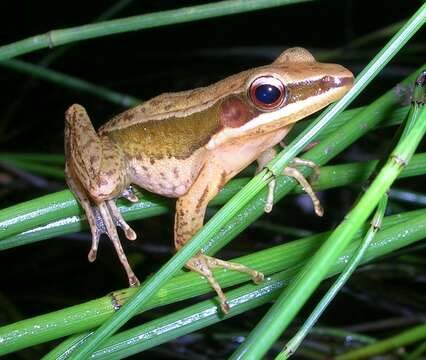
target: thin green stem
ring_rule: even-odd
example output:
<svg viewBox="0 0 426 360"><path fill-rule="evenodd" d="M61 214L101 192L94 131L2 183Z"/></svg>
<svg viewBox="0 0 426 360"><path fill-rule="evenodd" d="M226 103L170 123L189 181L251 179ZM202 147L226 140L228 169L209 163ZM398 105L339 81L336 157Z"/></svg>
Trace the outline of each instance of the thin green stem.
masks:
<svg viewBox="0 0 426 360"><path fill-rule="evenodd" d="M368 108L366 106L356 108L347 110L335 117L332 123L329 124L321 133L316 140L320 141L325 138L338 129L353 118L360 114ZM376 128L388 127L400 124L408 113L409 107L407 106L400 107L386 110L386 115L381 122L377 124ZM296 136L300 134L303 130L309 126L309 122L305 121L297 122L292 129L292 131L285 138L287 142L294 140Z"/></svg>
<svg viewBox="0 0 426 360"><path fill-rule="evenodd" d="M75 77L50 69L19 60L13 59L0 61L0 65L17 71L41 78L53 83L78 91L92 94L98 97L125 108L135 106L142 101L130 95L120 93L99 85L94 84L82 79Z"/></svg>
<svg viewBox="0 0 426 360"><path fill-rule="evenodd" d="M45 163L53 165L59 165L63 167L64 163L64 154L56 154L34 153L10 153L0 152L0 160L6 160L10 161L19 160L31 162L36 162Z"/></svg>
<svg viewBox="0 0 426 360"><path fill-rule="evenodd" d="M343 329L336 328L332 327L327 327L319 326L311 329L311 334L329 337L340 338L346 342L352 341L360 343L371 344L376 342L377 340L373 337L358 333L356 333Z"/></svg>
<svg viewBox="0 0 426 360"><path fill-rule="evenodd" d="M404 346L417 342L417 341L426 339L426 324L422 325L416 326L399 334L389 338L361 348L346 353L335 357L334 360L352 360L366 358L370 358L376 355L383 354L391 350L399 347Z"/></svg>
<svg viewBox="0 0 426 360"><path fill-rule="evenodd" d="M45 34L38 35L0 47L0 61L11 58L40 49L47 48L51 48L56 46L78 41L127 32L181 23L222 16L252 11L285 5L289 5L313 0L227 0L200 5L181 8L119 19L100 22L93 24L58 30L52 30Z"/></svg>
<svg viewBox="0 0 426 360"><path fill-rule="evenodd" d="M104 21L110 19L122 10L131 4L135 0L119 0L94 19L93 23L94 22ZM71 45L61 47L49 53L45 56L37 64L46 67L47 67L57 60L73 47L74 44L69 44Z"/></svg>
<svg viewBox="0 0 426 360"><path fill-rule="evenodd" d="M64 173L63 169L56 166L49 165L43 164L39 164L32 162L24 161L16 159L10 160L12 159L2 159L0 155L0 165L3 165L5 167L9 167L21 169L33 173L56 178L60 179L64 179Z"/></svg>
<svg viewBox="0 0 426 360"><path fill-rule="evenodd" d="M302 342L311 330L327 307L357 268L380 227L384 216L387 204L387 197L385 194L380 201L375 215L372 221L371 226L356 252L354 253L338 278L320 301L302 326L292 338L287 343L284 349L277 356L274 360L281 360L288 359L293 354L294 354Z"/></svg>

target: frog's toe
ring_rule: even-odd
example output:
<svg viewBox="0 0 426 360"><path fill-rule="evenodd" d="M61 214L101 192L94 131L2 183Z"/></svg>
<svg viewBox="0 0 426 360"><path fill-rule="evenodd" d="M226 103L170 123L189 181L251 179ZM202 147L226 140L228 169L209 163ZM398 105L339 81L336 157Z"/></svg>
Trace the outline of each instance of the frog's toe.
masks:
<svg viewBox="0 0 426 360"><path fill-rule="evenodd" d="M227 301L221 301L220 303L221 309L224 314L228 314L230 310L230 307Z"/></svg>
<svg viewBox="0 0 426 360"><path fill-rule="evenodd" d="M99 231L99 228L95 228L97 229L92 230L92 243L91 248L88 254L88 258L89 262L93 262L96 260L98 247L99 241L100 236L102 232Z"/></svg>
<svg viewBox="0 0 426 360"><path fill-rule="evenodd" d="M255 284L259 284L264 281L264 274L253 269L252 280Z"/></svg>
<svg viewBox="0 0 426 360"><path fill-rule="evenodd" d="M134 275L130 277L129 278L129 283L130 287L136 287L140 286L140 282L136 276Z"/></svg>
<svg viewBox="0 0 426 360"><path fill-rule="evenodd" d="M264 280L264 275L260 272L256 270L250 268L242 264L226 261L205 255L200 255L206 259L208 265L210 269L217 268L222 268L226 269L240 272L245 273L250 276L255 284L259 283Z"/></svg>
<svg viewBox="0 0 426 360"><path fill-rule="evenodd" d="M109 210L111 216L115 225L121 227L123 230L126 236L126 238L133 241L137 238L137 234L136 233L127 223L122 216L116 205L115 201L113 200L108 200L107 203Z"/></svg>
<svg viewBox="0 0 426 360"><path fill-rule="evenodd" d="M93 248L89 251L88 256L89 263L90 262L94 262L96 260L97 254L97 249L93 249Z"/></svg>
<svg viewBox="0 0 426 360"><path fill-rule="evenodd" d="M293 167L298 166L305 166L310 168L314 171L310 177L310 181L313 182L318 180L320 176L320 169L319 165L314 162L310 160L295 157L291 162L291 166Z"/></svg>
<svg viewBox="0 0 426 360"><path fill-rule="evenodd" d="M312 187L301 172L297 169L289 166L285 168L284 169L283 174L287 176L292 177L301 185L303 189L311 199L311 200L313 204L315 213L319 216L323 216L324 212L319 199L316 195Z"/></svg>
<svg viewBox="0 0 426 360"><path fill-rule="evenodd" d="M122 192L121 196L129 201L133 203L135 203L139 201L139 199L135 194L133 190L132 186L130 186Z"/></svg>
<svg viewBox="0 0 426 360"><path fill-rule="evenodd" d="M272 210L274 201L274 197L276 181L274 177L268 184L268 191L267 198L265 203L264 210L266 213L270 213Z"/></svg>
<svg viewBox="0 0 426 360"><path fill-rule="evenodd" d="M99 235L102 233L106 233L109 237L113 244L117 254L127 274L130 286L138 286L139 282L130 265L122 247L116 228L117 225L122 226L129 237L134 239L136 236L135 232L125 223L116 207L114 200L109 200L105 202L104 201L97 204L98 211L100 215L100 218L98 222L98 229L100 229ZM116 219L123 221L118 223ZM124 226L127 225L127 230ZM94 249L92 245L92 251Z"/></svg>
<svg viewBox="0 0 426 360"><path fill-rule="evenodd" d="M126 224L127 225L127 229L124 229L125 234L127 239L132 241L136 239L137 237L137 236L134 230L131 228Z"/></svg>

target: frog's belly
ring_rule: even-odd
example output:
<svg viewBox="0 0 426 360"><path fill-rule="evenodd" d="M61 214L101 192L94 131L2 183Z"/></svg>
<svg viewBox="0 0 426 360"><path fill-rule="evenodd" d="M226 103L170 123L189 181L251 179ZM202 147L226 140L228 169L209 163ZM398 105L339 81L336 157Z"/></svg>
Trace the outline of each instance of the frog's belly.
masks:
<svg viewBox="0 0 426 360"><path fill-rule="evenodd" d="M163 196L176 198L185 194L196 179L202 167L204 152L200 149L188 158L184 159L177 159L173 157L169 158L155 159L146 158L142 155L132 160L131 163L132 177L131 182L149 191Z"/></svg>

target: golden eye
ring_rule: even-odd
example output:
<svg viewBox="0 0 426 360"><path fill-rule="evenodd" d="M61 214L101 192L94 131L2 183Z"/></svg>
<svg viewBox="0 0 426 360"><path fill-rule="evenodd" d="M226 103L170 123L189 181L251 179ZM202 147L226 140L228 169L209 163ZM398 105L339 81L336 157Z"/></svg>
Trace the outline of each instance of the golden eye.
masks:
<svg viewBox="0 0 426 360"><path fill-rule="evenodd" d="M261 109L268 110L272 110L277 108L282 105L286 97L286 89L283 83L278 79L272 76L263 76L254 80L251 84L249 90L249 94L250 98L254 105Z"/></svg>

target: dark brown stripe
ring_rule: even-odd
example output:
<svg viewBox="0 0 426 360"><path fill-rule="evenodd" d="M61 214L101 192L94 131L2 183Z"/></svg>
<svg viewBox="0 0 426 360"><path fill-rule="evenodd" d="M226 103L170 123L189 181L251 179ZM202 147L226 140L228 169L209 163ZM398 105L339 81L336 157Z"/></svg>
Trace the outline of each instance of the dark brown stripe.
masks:
<svg viewBox="0 0 426 360"><path fill-rule="evenodd" d="M295 83L288 84L287 87L288 95L286 103L287 104L293 103L307 99L311 97L320 95L332 89L348 85L354 80L350 77L344 77L340 78L340 83L336 85L335 78L328 76L324 76L323 78L313 81L309 80Z"/></svg>

